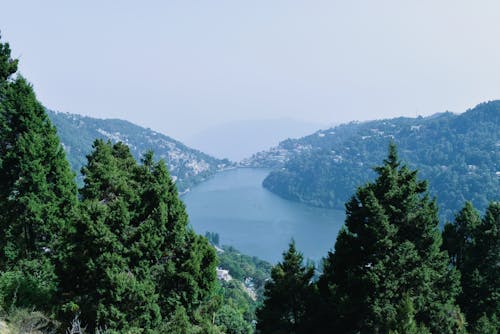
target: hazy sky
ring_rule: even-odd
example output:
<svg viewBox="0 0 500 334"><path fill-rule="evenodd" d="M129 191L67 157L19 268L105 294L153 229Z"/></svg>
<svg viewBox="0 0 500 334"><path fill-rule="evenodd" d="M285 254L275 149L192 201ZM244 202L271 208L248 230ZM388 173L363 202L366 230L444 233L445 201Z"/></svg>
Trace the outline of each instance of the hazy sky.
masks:
<svg viewBox="0 0 500 334"><path fill-rule="evenodd" d="M466 0L383 0L303 1L282 0L222 1L88 1L19 1L3 1L0 9L0 27L4 41L10 42L14 56L20 58L20 70L33 84L40 100L50 109L99 117L126 119L182 139L210 126L229 121L286 117L323 124L406 115L426 115L447 110L460 112L482 101L500 98L500 1Z"/></svg>

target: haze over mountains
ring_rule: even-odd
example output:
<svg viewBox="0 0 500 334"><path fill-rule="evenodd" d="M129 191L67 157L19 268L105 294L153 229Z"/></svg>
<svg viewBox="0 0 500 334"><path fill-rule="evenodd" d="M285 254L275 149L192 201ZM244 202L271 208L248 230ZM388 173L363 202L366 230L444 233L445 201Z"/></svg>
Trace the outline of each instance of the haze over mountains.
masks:
<svg viewBox="0 0 500 334"><path fill-rule="evenodd" d="M186 144L219 158L227 158L233 161L240 161L245 158L249 157L255 153L277 145L281 141L287 138L298 138L306 135L325 127L323 124L301 121L290 118L277 118L275 119L270 119L239 121L230 122L210 127L186 140Z"/></svg>
<svg viewBox="0 0 500 334"><path fill-rule="evenodd" d="M47 110L49 116L56 127L61 141L65 149L72 168L78 175L81 168L87 161L86 156L91 150L92 144L96 138L108 140L114 143L121 141L128 145L135 158L139 161L143 154L149 150L154 151L156 159L164 159L171 175L177 185L179 191L184 192L192 186L204 180L217 172L233 166L231 162L225 159L218 159L197 150L188 147L182 143L163 134L139 126L124 120L112 119L99 119L78 115Z"/></svg>

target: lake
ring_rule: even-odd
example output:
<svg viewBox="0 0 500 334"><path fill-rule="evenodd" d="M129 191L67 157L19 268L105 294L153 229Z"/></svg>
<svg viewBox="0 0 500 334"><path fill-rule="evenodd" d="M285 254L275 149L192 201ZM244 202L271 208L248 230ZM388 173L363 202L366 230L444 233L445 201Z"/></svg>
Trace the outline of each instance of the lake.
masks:
<svg viewBox="0 0 500 334"><path fill-rule="evenodd" d="M220 244L233 246L245 254L255 256L274 263L281 260L283 251L287 249L289 241L293 238L296 242L297 248L303 253L304 257L317 261L326 255L328 250L332 249L338 232L343 224L345 216L343 211L310 207L302 204L285 200L263 188L262 183L269 171L265 169L241 168L220 173L203 183L191 189L182 199L186 205L190 219L190 223L196 232L204 235L207 231L220 233Z"/></svg>

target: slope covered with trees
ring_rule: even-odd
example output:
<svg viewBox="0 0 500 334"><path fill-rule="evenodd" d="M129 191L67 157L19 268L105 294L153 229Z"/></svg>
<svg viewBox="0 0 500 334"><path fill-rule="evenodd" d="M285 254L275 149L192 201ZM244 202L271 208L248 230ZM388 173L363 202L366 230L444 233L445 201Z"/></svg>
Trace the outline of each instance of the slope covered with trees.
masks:
<svg viewBox="0 0 500 334"><path fill-rule="evenodd" d="M390 140L394 141L399 148L401 157L413 168L418 168L423 178L430 180L430 192L432 196L437 196L441 219L453 219L453 213L459 210L464 201L471 201L479 210L484 211L490 200L499 200L500 184L500 101L492 101L478 106L462 114L443 113L428 117L387 119L360 123L355 122L316 132L312 135L298 139L291 139L281 142L279 146L266 152L261 152L245 162L245 165L271 167L275 169L263 182L264 187L285 198L316 206L342 209L344 203L359 185L375 176L371 168L377 164L378 158L384 154L384 150Z"/></svg>
<svg viewBox="0 0 500 334"><path fill-rule="evenodd" d="M80 170L86 162L86 155L90 152L95 138L109 140L114 143L123 142L129 147L134 158L140 160L143 154L150 150L154 151L156 159L163 159L180 192L182 192L220 171L233 165L228 159L218 159L186 146L180 142L160 133L144 128L123 120L113 119L99 119L78 115L47 110L48 115L55 126L72 168L77 173L79 184L83 183Z"/></svg>

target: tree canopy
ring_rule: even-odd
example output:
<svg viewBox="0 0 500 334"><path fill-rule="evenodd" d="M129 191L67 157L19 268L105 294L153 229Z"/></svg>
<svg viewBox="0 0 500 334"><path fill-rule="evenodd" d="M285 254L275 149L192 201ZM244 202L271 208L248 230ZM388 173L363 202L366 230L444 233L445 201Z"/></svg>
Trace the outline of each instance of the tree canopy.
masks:
<svg viewBox="0 0 500 334"><path fill-rule="evenodd" d="M283 261L273 267L271 274L271 280L266 283L264 295L264 306L258 310L257 315L258 319L257 330L264 334L269 333L286 333L295 334L308 332L311 325L311 319L310 308L314 295L314 287L312 283L312 279L314 274L314 268L303 264L303 257L301 253L297 252L294 240L289 244L289 248L283 255Z"/></svg>
<svg viewBox="0 0 500 334"><path fill-rule="evenodd" d="M37 100L32 87L22 76L12 77L17 68L17 61L10 58L10 49L7 43L0 43L0 180L0 231L0 264L2 292L2 298L16 305L24 306L33 305L43 309L50 308L57 288L56 268L60 263L63 233L68 227L68 221L77 203L76 184L55 129L48 118L43 107Z"/></svg>
<svg viewBox="0 0 500 334"><path fill-rule="evenodd" d="M470 330L474 333L489 333L494 329L500 328L500 210L500 202L491 202L481 220L479 214L469 202L464 207L457 215L454 222L446 225L443 234L445 242L443 246L450 254L450 263L461 272L461 284L462 290L458 298L459 304L465 314Z"/></svg>
<svg viewBox="0 0 500 334"><path fill-rule="evenodd" d="M140 328L151 331L155 329L181 306L191 315L211 297L214 288L216 259L215 252L205 239L195 234L187 225L187 215L163 161L154 162L152 152L145 155L141 164L137 164L126 145L95 140L93 152L88 155L88 164L82 169L85 185L80 191L82 201L75 227L68 243L74 246L66 259L68 270L74 278L67 287L66 295L71 296L66 302L67 310L81 312L83 318L93 327L106 327L121 332Z"/></svg>
<svg viewBox="0 0 500 334"><path fill-rule="evenodd" d="M337 236L334 250L324 259L322 272L317 281L311 283L312 272L297 264L303 260L297 254L293 243L284 255L284 260L273 269L272 280L266 287L264 305L258 313L258 328L263 333L279 333L279 328L288 332L300 332L294 325L304 324L304 317L297 319L290 315L299 314L306 315L308 327L305 332L324 333L335 329L335 333L465 333L466 321L456 301L461 289L459 272L451 265L447 252L441 249L442 240L435 200L430 198L427 189L427 182L418 179L417 173L399 160L395 144L390 143L388 155L381 166L374 168L378 177L373 181L361 186L346 204L346 223ZM301 291L310 291L312 298L299 298L300 312L295 314L287 301ZM496 286L490 282L489 286Z"/></svg>

